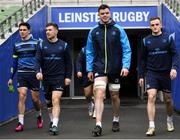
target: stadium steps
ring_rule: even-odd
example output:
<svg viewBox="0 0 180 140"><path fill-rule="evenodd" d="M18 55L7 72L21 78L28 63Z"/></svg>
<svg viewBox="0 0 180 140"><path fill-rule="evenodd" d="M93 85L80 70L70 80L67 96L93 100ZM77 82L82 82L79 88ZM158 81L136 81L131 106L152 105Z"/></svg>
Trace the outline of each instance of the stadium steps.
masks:
<svg viewBox="0 0 180 140"><path fill-rule="evenodd" d="M0 7L0 21L1 21L5 19L16 11L21 7L19 6L2 6L4 7Z"/></svg>

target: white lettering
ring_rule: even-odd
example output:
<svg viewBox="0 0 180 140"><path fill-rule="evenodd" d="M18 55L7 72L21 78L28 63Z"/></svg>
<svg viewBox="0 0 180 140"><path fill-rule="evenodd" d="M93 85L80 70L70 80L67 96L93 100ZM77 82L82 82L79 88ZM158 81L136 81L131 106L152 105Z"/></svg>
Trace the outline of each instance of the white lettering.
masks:
<svg viewBox="0 0 180 140"><path fill-rule="evenodd" d="M75 22L82 22L82 13L75 13Z"/></svg>
<svg viewBox="0 0 180 140"><path fill-rule="evenodd" d="M95 21L93 20L93 16L96 14L92 12L89 13L90 18L90 22L91 22Z"/></svg>
<svg viewBox="0 0 180 140"><path fill-rule="evenodd" d="M74 22L74 14L72 14L71 18L71 22Z"/></svg>
<svg viewBox="0 0 180 140"><path fill-rule="evenodd" d="M119 13L117 12L113 12L112 17L113 15L113 20L117 22L143 22L141 21L147 22L148 20L149 12L143 12L145 11L141 12L134 12L131 11L127 12L119 12Z"/></svg>
<svg viewBox="0 0 180 140"><path fill-rule="evenodd" d="M136 22L140 22L143 21L143 13L141 12L136 12Z"/></svg>
<svg viewBox="0 0 180 140"><path fill-rule="evenodd" d="M119 13L117 12L113 12L113 20L117 22L120 22L119 15Z"/></svg>
<svg viewBox="0 0 180 140"><path fill-rule="evenodd" d="M127 20L127 12L124 12L124 15L123 12L120 12L120 17L119 15L120 19L121 22L126 22Z"/></svg>
<svg viewBox="0 0 180 140"><path fill-rule="evenodd" d="M131 22L135 21L135 13L133 12L129 12L128 15L128 20Z"/></svg>
<svg viewBox="0 0 180 140"><path fill-rule="evenodd" d="M98 22L99 20L98 12L96 12L95 17L95 21Z"/></svg>
<svg viewBox="0 0 180 140"><path fill-rule="evenodd" d="M83 22L88 22L89 21L88 14L86 11L84 14L83 12Z"/></svg>
<svg viewBox="0 0 180 140"><path fill-rule="evenodd" d="M63 18L65 18L65 22L71 22L71 13L65 13L65 17Z"/></svg>
<svg viewBox="0 0 180 140"><path fill-rule="evenodd" d="M99 20L98 12L77 12L73 13L63 13L65 14L59 13L59 22L62 23L77 23L86 22L84 23L91 22L98 22ZM147 11L141 11L143 12L137 11L127 11L125 12L113 12L112 15L113 20L117 22L146 22L148 21L148 17L150 13L149 11L145 12Z"/></svg>
<svg viewBox="0 0 180 140"><path fill-rule="evenodd" d="M149 11L147 12L143 12L144 17L144 21L148 22L146 21L148 21L148 17L150 13Z"/></svg>
<svg viewBox="0 0 180 140"><path fill-rule="evenodd" d="M64 20L62 19L62 15L63 14L59 13L59 21L60 23L64 23Z"/></svg>

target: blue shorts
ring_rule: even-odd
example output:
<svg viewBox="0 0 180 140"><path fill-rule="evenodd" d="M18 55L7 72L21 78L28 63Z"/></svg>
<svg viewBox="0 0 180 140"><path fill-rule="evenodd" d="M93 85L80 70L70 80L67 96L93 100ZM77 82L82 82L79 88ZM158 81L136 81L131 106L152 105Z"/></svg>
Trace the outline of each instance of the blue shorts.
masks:
<svg viewBox="0 0 180 140"><path fill-rule="evenodd" d="M80 81L80 82L84 88L88 87L88 86L93 84L93 82L91 81L89 81L88 77L86 76L88 75L84 76L78 80Z"/></svg>
<svg viewBox="0 0 180 140"><path fill-rule="evenodd" d="M46 94L51 93L53 92L51 91L64 91L64 85L65 87L64 80L65 80L63 77L62 79L54 80L43 81L43 87Z"/></svg>
<svg viewBox="0 0 180 140"><path fill-rule="evenodd" d="M39 91L40 83L36 78L36 73L34 72L18 72L17 75L17 85L18 89L20 87L26 87L31 90L35 91Z"/></svg>
<svg viewBox="0 0 180 140"><path fill-rule="evenodd" d="M159 72L155 72L149 71L147 72L146 81L146 88L149 89L155 89L163 91L167 91L171 92L171 84L170 73L168 72L161 73Z"/></svg>
<svg viewBox="0 0 180 140"><path fill-rule="evenodd" d="M120 84L120 74L109 74L99 73L95 73L94 76L94 78L100 77L104 77L104 76L108 78L108 83L115 84Z"/></svg>

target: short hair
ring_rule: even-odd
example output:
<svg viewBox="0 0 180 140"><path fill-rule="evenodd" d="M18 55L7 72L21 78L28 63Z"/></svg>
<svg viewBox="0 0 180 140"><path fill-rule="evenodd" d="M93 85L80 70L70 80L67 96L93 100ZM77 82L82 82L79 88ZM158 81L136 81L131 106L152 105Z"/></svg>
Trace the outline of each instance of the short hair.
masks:
<svg viewBox="0 0 180 140"><path fill-rule="evenodd" d="M103 10L107 8L110 10L110 7L106 4L101 4L98 9L98 12L103 9Z"/></svg>
<svg viewBox="0 0 180 140"><path fill-rule="evenodd" d="M26 26L29 31L31 27L29 23L25 22L21 22L19 25L19 29L21 26Z"/></svg>
<svg viewBox="0 0 180 140"><path fill-rule="evenodd" d="M160 17L154 16L155 17L151 17L149 21L151 22L152 21L158 19L160 21L161 21Z"/></svg>
<svg viewBox="0 0 180 140"><path fill-rule="evenodd" d="M52 26L56 29L58 30L58 25L56 23L50 22L52 23L48 23L47 22L46 27L51 26Z"/></svg>

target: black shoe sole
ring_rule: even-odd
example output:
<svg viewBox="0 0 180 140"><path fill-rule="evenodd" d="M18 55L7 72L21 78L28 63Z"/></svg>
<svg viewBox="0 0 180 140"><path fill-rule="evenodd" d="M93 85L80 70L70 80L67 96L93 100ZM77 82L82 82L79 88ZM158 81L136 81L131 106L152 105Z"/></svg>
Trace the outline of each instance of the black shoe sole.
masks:
<svg viewBox="0 0 180 140"><path fill-rule="evenodd" d="M119 129L112 129L113 132L119 132Z"/></svg>
<svg viewBox="0 0 180 140"><path fill-rule="evenodd" d="M155 136L155 133L151 134L146 134L147 137L150 137Z"/></svg>
<svg viewBox="0 0 180 140"><path fill-rule="evenodd" d="M92 132L92 135L95 137L101 136L103 134L99 132Z"/></svg>
<svg viewBox="0 0 180 140"><path fill-rule="evenodd" d="M53 135L58 135L60 133L56 132L50 131L50 134Z"/></svg>

